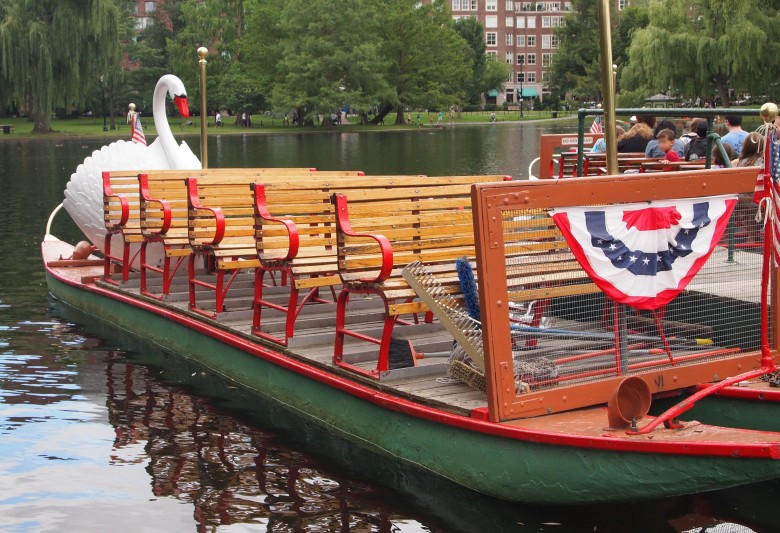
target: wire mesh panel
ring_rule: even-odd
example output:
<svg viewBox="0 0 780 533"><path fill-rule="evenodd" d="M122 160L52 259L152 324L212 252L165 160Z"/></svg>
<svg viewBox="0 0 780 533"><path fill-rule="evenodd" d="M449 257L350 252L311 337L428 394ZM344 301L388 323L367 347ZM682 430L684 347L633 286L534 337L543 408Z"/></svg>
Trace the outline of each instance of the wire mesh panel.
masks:
<svg viewBox="0 0 780 533"><path fill-rule="evenodd" d="M653 392L667 391L723 378L759 364L761 263L760 226L747 220L756 204L737 201L737 193L751 190L756 172L734 170L711 173L677 173L656 178L608 178L596 180L575 180L553 184L523 184L484 188L477 223L480 286L486 354L488 392L495 400L491 416L507 418L532 415L607 401L616 382L630 375L641 375L654 384ZM652 246L636 244L629 239L642 231L653 235ZM661 280L660 288L645 288L657 279ZM499 405L510 406L501 417ZM704 242L708 252L697 256ZM575 229L575 216L583 220Z"/></svg>

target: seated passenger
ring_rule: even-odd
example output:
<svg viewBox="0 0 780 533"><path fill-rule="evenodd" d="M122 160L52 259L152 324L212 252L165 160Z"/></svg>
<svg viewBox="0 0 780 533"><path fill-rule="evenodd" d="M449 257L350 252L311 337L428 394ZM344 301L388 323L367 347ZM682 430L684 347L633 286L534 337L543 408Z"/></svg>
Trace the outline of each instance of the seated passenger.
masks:
<svg viewBox="0 0 780 533"><path fill-rule="evenodd" d="M606 136L605 136L595 142L591 149L591 153L602 153L606 152ZM622 127L616 125L615 130L616 142L620 143L619 142L622 137L625 133Z"/></svg>
<svg viewBox="0 0 780 533"><path fill-rule="evenodd" d="M654 116L639 115L637 119L637 123L633 126L622 136L621 140L618 144L617 149L618 153L626 153L645 152L648 143L654 136L652 129L656 120Z"/></svg>
<svg viewBox="0 0 780 533"><path fill-rule="evenodd" d="M684 155L685 161L695 161L706 156L707 144L708 121L706 119L696 122L697 130L696 128L697 137L693 139L685 146Z"/></svg>
<svg viewBox="0 0 780 533"><path fill-rule="evenodd" d="M645 150L645 156L649 158L660 158L665 156L665 152L659 148L659 142L657 138L660 131L667 129L671 131L676 138L677 130L675 124L671 121L666 119L659 122L655 129L655 138L649 142ZM682 140L674 138L673 149L681 159L684 154L684 148L685 146Z"/></svg>

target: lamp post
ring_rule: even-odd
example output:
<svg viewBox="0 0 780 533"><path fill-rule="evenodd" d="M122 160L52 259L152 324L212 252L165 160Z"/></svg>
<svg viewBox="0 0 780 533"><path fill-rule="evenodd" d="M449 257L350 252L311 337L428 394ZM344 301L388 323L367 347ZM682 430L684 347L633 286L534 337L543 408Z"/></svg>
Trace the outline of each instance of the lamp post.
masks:
<svg viewBox="0 0 780 533"><path fill-rule="evenodd" d="M524 71L524 67L525 57L524 55L520 57L520 93L519 97L520 111L520 117L523 118L523 93Z"/></svg>
<svg viewBox="0 0 780 533"><path fill-rule="evenodd" d="M103 125L103 131L108 131L106 119L106 104L105 97L104 76L101 74L100 78L102 98L102 103Z"/></svg>

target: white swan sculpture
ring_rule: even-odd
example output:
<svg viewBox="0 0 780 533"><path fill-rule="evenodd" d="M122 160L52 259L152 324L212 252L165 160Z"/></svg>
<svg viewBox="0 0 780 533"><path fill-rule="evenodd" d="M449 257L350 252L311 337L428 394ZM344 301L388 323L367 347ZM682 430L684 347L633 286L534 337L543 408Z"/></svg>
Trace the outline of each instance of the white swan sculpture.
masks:
<svg viewBox="0 0 780 533"><path fill-rule="evenodd" d="M135 142L119 140L95 151L80 164L71 176L65 191L64 207L88 239L103 252L105 227L103 215L103 195L102 172L113 170L138 170L201 169L201 162L184 141L178 146L167 121L165 106L166 92L174 99L183 117L189 116L185 88L181 80L173 75L164 75L157 83L153 97L153 115L158 137L149 147ZM150 249L147 261L152 264L161 264L162 252ZM111 242L112 254L121 249L122 244L121 235L115 235ZM135 256L138 245L131 248L131 257Z"/></svg>

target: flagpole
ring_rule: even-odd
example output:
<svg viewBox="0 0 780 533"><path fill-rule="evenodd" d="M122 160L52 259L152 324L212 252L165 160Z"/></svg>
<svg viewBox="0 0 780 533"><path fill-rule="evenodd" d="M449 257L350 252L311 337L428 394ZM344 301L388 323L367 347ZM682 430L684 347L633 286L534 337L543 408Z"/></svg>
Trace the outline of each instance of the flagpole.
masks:
<svg viewBox="0 0 780 533"><path fill-rule="evenodd" d="M200 68L201 110L201 160L203 169L208 169L207 139L207 125L208 117L206 91L206 57L209 50L205 47L199 47L197 53L200 58L199 62Z"/></svg>
<svg viewBox="0 0 780 533"><path fill-rule="evenodd" d="M600 17L599 21L600 31L601 71L604 115L603 128L605 137L607 172L610 176L618 174L618 168L615 129L616 120L615 111L615 67L612 62L611 28L609 0L600 0Z"/></svg>
<svg viewBox="0 0 780 533"><path fill-rule="evenodd" d="M760 337L761 363L762 368L775 368L769 344L769 292L772 258L776 252L774 248L774 230L775 204L778 200L775 194L774 184L771 174L771 146L774 121L778 114L778 106L773 103L765 103L760 110L760 115L765 124L766 130L764 152L764 196L761 201L764 206L764 239L761 281L761 333Z"/></svg>

